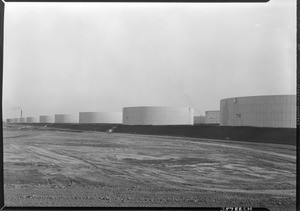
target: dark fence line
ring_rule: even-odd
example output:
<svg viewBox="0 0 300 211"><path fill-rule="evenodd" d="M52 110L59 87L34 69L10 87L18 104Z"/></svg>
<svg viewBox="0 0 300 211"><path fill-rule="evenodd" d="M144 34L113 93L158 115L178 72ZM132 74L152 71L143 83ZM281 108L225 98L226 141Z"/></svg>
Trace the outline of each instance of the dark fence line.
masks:
<svg viewBox="0 0 300 211"><path fill-rule="evenodd" d="M111 128L115 127L113 132L120 133L140 134L149 135L160 135L177 136L197 138L220 139L224 140L243 141L252 142L271 143L292 145L296 145L296 128L271 128L249 127L215 126L217 125L187 125L165 126L139 125L106 124L78 124L48 123L24 123L27 125L43 126L47 125L47 127L65 129L88 131L95 131L104 132Z"/></svg>

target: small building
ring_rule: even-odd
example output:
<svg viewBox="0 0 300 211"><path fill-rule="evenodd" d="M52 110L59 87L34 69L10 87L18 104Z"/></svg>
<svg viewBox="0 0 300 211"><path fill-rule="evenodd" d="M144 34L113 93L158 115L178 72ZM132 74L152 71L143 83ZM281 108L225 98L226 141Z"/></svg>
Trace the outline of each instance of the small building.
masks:
<svg viewBox="0 0 300 211"><path fill-rule="evenodd" d="M39 118L37 117L26 117L26 123L39 123Z"/></svg>
<svg viewBox="0 0 300 211"><path fill-rule="evenodd" d="M194 116L194 122L195 126L197 124L205 124L205 116Z"/></svg>
<svg viewBox="0 0 300 211"><path fill-rule="evenodd" d="M126 125L194 125L194 112L193 108L187 107L177 107L157 106L143 106L139 107L127 107L123 108L123 124Z"/></svg>
<svg viewBox="0 0 300 211"><path fill-rule="evenodd" d="M79 123L79 114L55 114L55 123Z"/></svg>
<svg viewBox="0 0 300 211"><path fill-rule="evenodd" d="M6 119L6 123L13 123L13 119Z"/></svg>
<svg viewBox="0 0 300 211"><path fill-rule="evenodd" d="M26 118L22 117L20 118L19 119L19 123L26 123Z"/></svg>
<svg viewBox="0 0 300 211"><path fill-rule="evenodd" d="M117 124L121 124L122 122L122 112L79 112L79 123L106 123Z"/></svg>
<svg viewBox="0 0 300 211"><path fill-rule="evenodd" d="M205 114L205 124L220 124L220 111L218 110L213 110L211 111L206 111Z"/></svg>
<svg viewBox="0 0 300 211"><path fill-rule="evenodd" d="M55 121L54 116L46 115L41 115L43 116L39 116L39 122L42 123L54 123Z"/></svg>

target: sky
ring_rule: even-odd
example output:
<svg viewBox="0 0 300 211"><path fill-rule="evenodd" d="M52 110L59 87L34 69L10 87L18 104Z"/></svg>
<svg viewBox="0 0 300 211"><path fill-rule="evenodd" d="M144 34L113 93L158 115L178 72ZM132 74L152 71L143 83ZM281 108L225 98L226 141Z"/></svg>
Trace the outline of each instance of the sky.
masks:
<svg viewBox="0 0 300 211"><path fill-rule="evenodd" d="M271 0L267 3L17 3L5 3L4 36L3 99L3 119L20 117L20 108L23 112L23 117L45 115L52 115L60 113L73 114L86 111L119 111L126 106L182 106L193 107L196 115L205 115L206 110L219 110L221 99L242 96L269 95L296 94L296 0Z"/></svg>

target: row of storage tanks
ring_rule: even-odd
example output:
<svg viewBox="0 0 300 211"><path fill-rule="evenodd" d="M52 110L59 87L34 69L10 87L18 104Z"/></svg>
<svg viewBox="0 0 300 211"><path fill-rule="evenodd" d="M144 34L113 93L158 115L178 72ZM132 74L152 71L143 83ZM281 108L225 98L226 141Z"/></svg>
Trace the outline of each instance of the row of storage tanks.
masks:
<svg viewBox="0 0 300 211"><path fill-rule="evenodd" d="M50 115L44 115L37 117L29 117L19 118L7 119L6 122L9 123L122 123L122 112L81 112L78 114L56 114L52 116Z"/></svg>
<svg viewBox="0 0 300 211"><path fill-rule="evenodd" d="M220 110L210 111L206 111L205 116L194 116L194 109L189 107L169 107L161 106L127 107L123 108L123 112L81 112L78 114L57 114L53 116L46 116L21 118L7 119L6 123L109 123L129 125L182 125L205 124L219 124L222 126L243 126L266 127L277 127L296 128L296 95L274 95L270 96L263 96L241 97L222 99L220 102Z"/></svg>

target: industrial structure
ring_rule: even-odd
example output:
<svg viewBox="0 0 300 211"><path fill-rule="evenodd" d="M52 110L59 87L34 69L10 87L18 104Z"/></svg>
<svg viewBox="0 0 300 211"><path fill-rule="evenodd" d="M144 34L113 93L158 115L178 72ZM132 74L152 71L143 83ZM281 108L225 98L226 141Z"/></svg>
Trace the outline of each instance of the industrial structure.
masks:
<svg viewBox="0 0 300 211"><path fill-rule="evenodd" d="M79 112L79 123L114 123L121 124L122 122L122 112Z"/></svg>
<svg viewBox="0 0 300 211"><path fill-rule="evenodd" d="M55 121L54 117L55 116L51 116L43 115L41 116L39 116L39 122L42 123L54 123L55 122L54 119Z"/></svg>
<svg viewBox="0 0 300 211"><path fill-rule="evenodd" d="M26 117L26 123L39 123L39 118L37 117Z"/></svg>
<svg viewBox="0 0 300 211"><path fill-rule="evenodd" d="M271 95L269 96L261 96L239 97L224 99L220 100L220 126L244 126L267 127L275 127L292 128L296 128L296 95Z"/></svg>
<svg viewBox="0 0 300 211"><path fill-rule="evenodd" d="M13 118L13 123L19 123L19 118Z"/></svg>
<svg viewBox="0 0 300 211"><path fill-rule="evenodd" d="M220 111L218 110L214 110L212 111L206 111L205 114L205 124L220 124Z"/></svg>
<svg viewBox="0 0 300 211"><path fill-rule="evenodd" d="M123 124L126 125L194 125L194 112L193 108L187 107L173 107L153 106L147 107L127 107L123 108Z"/></svg>
<svg viewBox="0 0 300 211"><path fill-rule="evenodd" d="M55 114L55 123L79 123L79 115L77 114Z"/></svg>
<svg viewBox="0 0 300 211"><path fill-rule="evenodd" d="M205 116L194 116L194 124L205 124Z"/></svg>

